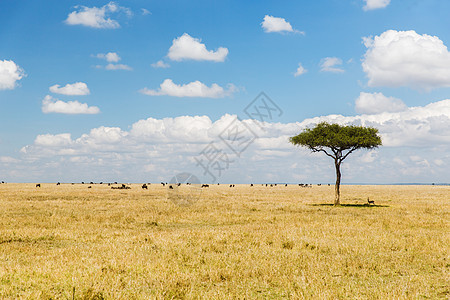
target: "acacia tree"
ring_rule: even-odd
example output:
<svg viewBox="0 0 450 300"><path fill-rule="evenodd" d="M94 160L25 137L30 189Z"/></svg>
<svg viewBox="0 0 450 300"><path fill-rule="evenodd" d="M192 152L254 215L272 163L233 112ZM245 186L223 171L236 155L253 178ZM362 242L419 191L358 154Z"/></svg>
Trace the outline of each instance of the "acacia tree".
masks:
<svg viewBox="0 0 450 300"><path fill-rule="evenodd" d="M341 173L340 168L343 161L351 153L359 149L372 149L382 145L381 138L378 134L378 129L370 127L358 126L344 126L337 124L330 124L323 122L318 124L313 128L304 129L301 133L289 139L292 144L306 147L313 152L322 152L334 159L336 174L335 197L334 205L340 205L340 189Z"/></svg>

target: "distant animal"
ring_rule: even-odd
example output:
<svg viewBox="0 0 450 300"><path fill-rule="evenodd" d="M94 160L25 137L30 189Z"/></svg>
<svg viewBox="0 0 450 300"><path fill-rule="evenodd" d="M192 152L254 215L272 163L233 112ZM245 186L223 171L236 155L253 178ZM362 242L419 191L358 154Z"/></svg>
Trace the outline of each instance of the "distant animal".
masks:
<svg viewBox="0 0 450 300"><path fill-rule="evenodd" d="M232 187L234 185L230 184L229 187Z"/></svg>
<svg viewBox="0 0 450 300"><path fill-rule="evenodd" d="M201 188L202 187L203 188L207 188L210 186L207 184L202 184Z"/></svg>
<svg viewBox="0 0 450 300"><path fill-rule="evenodd" d="M165 186L165 183L161 182L161 185L164 186Z"/></svg>
<svg viewBox="0 0 450 300"><path fill-rule="evenodd" d="M285 184L285 188L286 187L289 185Z"/></svg>
<svg viewBox="0 0 450 300"><path fill-rule="evenodd" d="M145 182L142 186L142 189L148 189L147 183L146 185Z"/></svg>
<svg viewBox="0 0 450 300"><path fill-rule="evenodd" d="M253 187L253 184L249 185L252 187Z"/></svg>
<svg viewBox="0 0 450 300"><path fill-rule="evenodd" d="M181 184L182 183L178 183L177 186L180 186Z"/></svg>
<svg viewBox="0 0 450 300"><path fill-rule="evenodd" d="M40 185L42 184L36 184L36 188L40 187L39 188L42 186Z"/></svg>
<svg viewBox="0 0 450 300"><path fill-rule="evenodd" d="M92 188L92 186L88 186L88 189Z"/></svg>
<svg viewBox="0 0 450 300"><path fill-rule="evenodd" d="M84 182L81 182L81 184L84 184Z"/></svg>
<svg viewBox="0 0 450 300"><path fill-rule="evenodd" d="M370 200L369 197L367 199L368 205L372 205L371 204L375 205L374 200Z"/></svg>
<svg viewBox="0 0 450 300"><path fill-rule="evenodd" d="M90 184L94 184L91 180Z"/></svg>
<svg viewBox="0 0 450 300"><path fill-rule="evenodd" d="M265 184L266 188L268 185L269 184Z"/></svg>
<svg viewBox="0 0 450 300"><path fill-rule="evenodd" d="M103 182L98 183L101 184L103 184Z"/></svg>
<svg viewBox="0 0 450 300"><path fill-rule="evenodd" d="M330 184L327 185L330 186Z"/></svg>
<svg viewBox="0 0 450 300"><path fill-rule="evenodd" d="M173 186L171 185L170 184L169 189L173 189Z"/></svg>
<svg viewBox="0 0 450 300"><path fill-rule="evenodd" d="M60 182L59 182L55 185L59 186L60 184Z"/></svg>
<svg viewBox="0 0 450 300"><path fill-rule="evenodd" d="M131 189L131 187L127 186L124 184L123 183L120 187L116 187L112 186L111 189Z"/></svg>
<svg viewBox="0 0 450 300"><path fill-rule="evenodd" d="M270 184L270 187L273 187L273 184Z"/></svg>

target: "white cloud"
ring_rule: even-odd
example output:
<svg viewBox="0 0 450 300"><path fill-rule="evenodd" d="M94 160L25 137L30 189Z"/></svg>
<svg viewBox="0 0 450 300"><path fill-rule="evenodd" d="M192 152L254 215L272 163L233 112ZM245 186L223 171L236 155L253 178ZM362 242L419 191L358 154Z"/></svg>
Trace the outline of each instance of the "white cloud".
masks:
<svg viewBox="0 0 450 300"><path fill-rule="evenodd" d="M86 103L81 103L77 101L70 101L66 102L53 98L49 95L47 95L42 102L42 113L50 113L73 114L98 114L100 111L98 107L94 106L89 107Z"/></svg>
<svg viewBox="0 0 450 300"><path fill-rule="evenodd" d="M167 56L172 60L176 61L189 60L206 61L223 62L228 54L228 49L223 47L219 47L216 51L208 50L205 45L201 43L201 39L193 38L189 34L185 33L183 35L173 40L172 46L169 49Z"/></svg>
<svg viewBox="0 0 450 300"><path fill-rule="evenodd" d="M379 127L384 146L372 151L358 151L345 160L344 182L365 182L374 183L450 181L448 170L450 166L450 100L443 100L421 107L411 107L401 112L351 116L331 115L308 119L293 123L263 123L252 120L237 120L235 115L224 115L214 122L207 116L184 116L163 119L149 118L137 121L125 129L101 126L91 130L77 138L73 138L70 133L40 134L32 143L21 150L22 158L11 167L6 166L3 170L8 178L33 178L50 181L101 181L156 182L160 180L169 181L175 174L188 171L207 183L211 180L194 158L202 158L201 153L211 142L232 161L219 178L219 182L296 182L334 182L333 162L324 155L310 153L307 149L295 147L288 142L289 137L297 134L303 129L323 121ZM237 158L219 136L227 129L232 122L248 127L259 137ZM21 169L21 161L28 162L22 166L22 177L14 177L7 175Z"/></svg>
<svg viewBox="0 0 450 300"><path fill-rule="evenodd" d="M97 58L104 59L108 62L112 63L116 63L121 60L120 56L117 53L113 52L109 52L105 54L101 53L100 53L96 55Z"/></svg>
<svg viewBox="0 0 450 300"><path fill-rule="evenodd" d="M386 112L370 115L360 115L347 117L340 115L331 115L304 120L302 123L305 127L322 121L333 122L343 124L354 124L366 126L373 126L379 128L383 138L383 145L390 147L395 147L406 146L411 147L418 146L422 147L432 145L436 146L441 144L450 145L450 100L444 100L435 102L422 107L411 107L399 112Z"/></svg>
<svg viewBox="0 0 450 300"><path fill-rule="evenodd" d="M90 92L88 88L86 83L81 82L77 82L72 84L67 84L63 87L60 87L60 85L54 85L49 88L49 90L53 93L61 94L66 95L86 95L90 94Z"/></svg>
<svg viewBox="0 0 450 300"><path fill-rule="evenodd" d="M364 0L365 4L366 3L363 9L365 11L377 9L384 8L390 4L390 0Z"/></svg>
<svg viewBox="0 0 450 300"><path fill-rule="evenodd" d="M320 64L321 70L322 72L326 72L341 73L345 71L343 69L336 67L342 65L342 61L340 58L334 57L327 57L323 59L322 60Z"/></svg>
<svg viewBox="0 0 450 300"><path fill-rule="evenodd" d="M160 96L165 95L177 97L190 97L213 98L222 98L228 96L236 91L236 87L232 84L228 85L228 89L227 90L218 85L214 83L209 87L203 83L199 81L191 82L187 84L178 85L174 83L171 79L165 79L164 82L160 84L160 88L157 90L152 90L145 88L139 91L143 94L153 96Z"/></svg>
<svg viewBox="0 0 450 300"><path fill-rule="evenodd" d="M300 32L293 29L290 23L285 20L284 18L274 17L269 15L265 15L264 19L261 25L265 32L269 33L274 32L298 32L302 34L304 34L304 32Z"/></svg>
<svg viewBox="0 0 450 300"><path fill-rule="evenodd" d="M124 64L109 64L105 66L105 69L108 70L126 70L130 71L133 69L129 66Z"/></svg>
<svg viewBox="0 0 450 300"><path fill-rule="evenodd" d="M0 156L0 163L5 164L10 164L19 162L19 160L9 156Z"/></svg>
<svg viewBox="0 0 450 300"><path fill-rule="evenodd" d="M144 8L142 8L141 11L142 15L148 15L152 13L148 10Z"/></svg>
<svg viewBox="0 0 450 300"><path fill-rule="evenodd" d="M300 62L298 65L298 67L294 75L296 77L297 77L306 73L307 71L302 65Z"/></svg>
<svg viewBox="0 0 450 300"><path fill-rule="evenodd" d="M444 44L438 37L425 34L421 35L413 31L401 31L389 30L374 38L370 37L363 38L364 44L368 48L364 56L362 67L369 79L368 86L382 86L395 87L406 86L414 88L429 90L434 88L443 87L450 87L450 54L447 48Z"/></svg>
<svg viewBox="0 0 450 300"><path fill-rule="evenodd" d="M73 143L71 137L72 136L68 133L64 133L66 134L60 134L54 135L48 134L38 135L33 143L38 146L49 147L59 147L68 146L72 144Z"/></svg>
<svg viewBox="0 0 450 300"><path fill-rule="evenodd" d="M66 24L71 25L81 25L94 28L113 29L119 28L120 24L115 20L111 19L109 16L115 13L124 12L126 15L131 16L131 11L127 8L119 6L115 2L110 2L100 8L96 7L76 6L77 11L74 11L70 13L65 21Z"/></svg>
<svg viewBox="0 0 450 300"><path fill-rule="evenodd" d="M164 62L165 61L160 60L157 62L150 65L154 68L169 68L170 66L169 64Z"/></svg>
<svg viewBox="0 0 450 300"><path fill-rule="evenodd" d="M105 66L99 65L94 66L97 67L95 68L102 69L103 68L107 70L126 70L131 71L132 69L131 67L125 64L117 64L121 59L121 58L117 53L113 52L109 52L105 54L101 53L95 55L95 57L106 60L106 61L110 63Z"/></svg>
<svg viewBox="0 0 450 300"><path fill-rule="evenodd" d="M357 113L364 114L377 114L385 112L395 112L406 111L407 107L402 100L392 97L387 97L380 93L369 93L361 92L359 97L355 100L355 109Z"/></svg>
<svg viewBox="0 0 450 300"><path fill-rule="evenodd" d="M17 82L25 76L25 74L23 70L11 60L0 60L0 90L14 89L17 85Z"/></svg>

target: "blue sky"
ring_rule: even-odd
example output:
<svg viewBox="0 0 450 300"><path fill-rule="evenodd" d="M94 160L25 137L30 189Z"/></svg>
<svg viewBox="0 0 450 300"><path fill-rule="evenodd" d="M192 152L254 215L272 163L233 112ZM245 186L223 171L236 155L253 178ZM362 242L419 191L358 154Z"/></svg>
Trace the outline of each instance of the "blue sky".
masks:
<svg viewBox="0 0 450 300"><path fill-rule="evenodd" d="M442 0L407 1L403 0L320 0L310 1L12 1L0 1L0 180L15 181L167 181L178 172L192 172L205 181L213 181L195 161L210 142L227 153L217 128L225 129L235 115L257 131L262 127L267 128L256 135L258 139L213 180L225 182L322 182L333 182L332 164L327 159L289 145L287 138L320 120L369 125L379 128L385 146L370 153L362 151L347 161L343 181L375 183L402 182L449 182L450 104L444 100L450 99L450 55L446 47L450 44L450 22L446 14L450 9L450 2ZM246 115L244 109L262 90L282 109L282 114L256 126ZM296 73L300 64L305 72Z"/></svg>

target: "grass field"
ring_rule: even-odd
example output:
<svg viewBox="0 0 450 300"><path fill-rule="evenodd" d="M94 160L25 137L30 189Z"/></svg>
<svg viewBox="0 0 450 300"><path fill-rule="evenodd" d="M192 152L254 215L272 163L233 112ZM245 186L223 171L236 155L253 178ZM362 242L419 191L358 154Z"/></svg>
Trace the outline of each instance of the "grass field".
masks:
<svg viewBox="0 0 450 300"><path fill-rule="evenodd" d="M148 190L142 190L139 185L131 185L131 190L113 190L105 185L68 185L42 184L41 189L32 184L9 184L0 184L0 299L51 299L250 299L450 299L450 241L449 230L450 186L342 186L342 203L349 206L333 207L334 187L323 186L304 189L295 185L271 187L238 185L234 188L222 185L203 189L197 202L190 206L177 206L166 198L168 190L160 185L151 185ZM375 206L366 207L367 197L375 201Z"/></svg>

